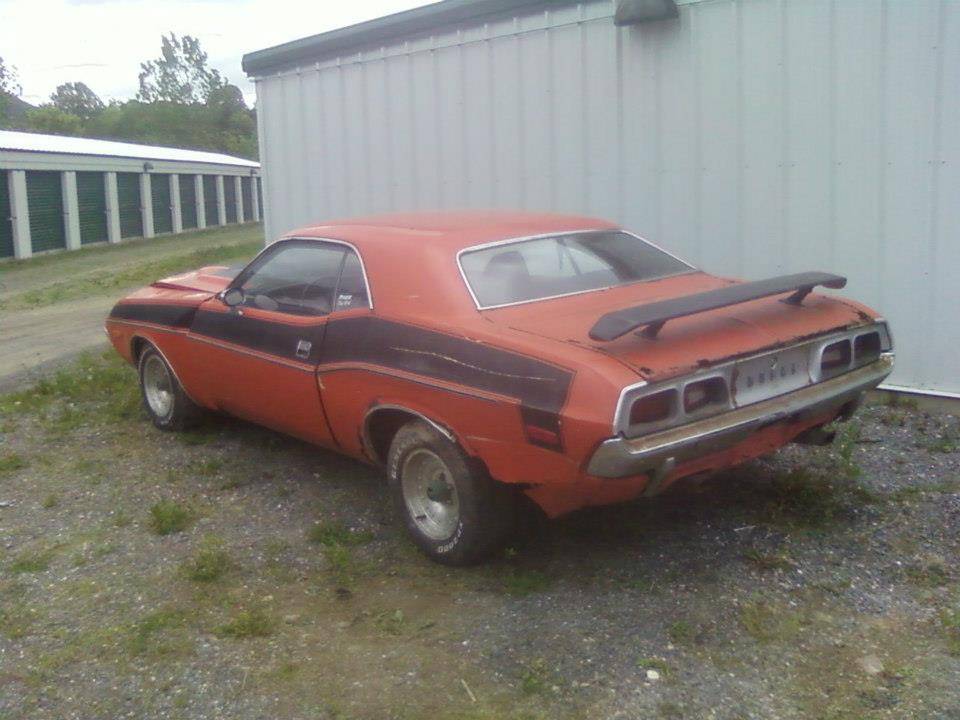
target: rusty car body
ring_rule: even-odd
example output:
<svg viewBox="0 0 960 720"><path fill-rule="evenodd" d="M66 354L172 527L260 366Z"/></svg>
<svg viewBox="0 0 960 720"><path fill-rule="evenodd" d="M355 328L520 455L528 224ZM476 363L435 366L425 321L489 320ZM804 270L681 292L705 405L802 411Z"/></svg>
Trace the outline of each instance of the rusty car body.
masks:
<svg viewBox="0 0 960 720"><path fill-rule="evenodd" d="M452 564L476 561L495 549L508 534L518 493L527 496L550 517L659 492L680 478L725 469L801 438L826 437L823 426L853 413L863 393L879 384L893 368L892 344L887 324L872 310L848 299L812 292L816 287L843 288L844 278L824 273L804 273L750 283L711 276L610 222L575 216L495 212L382 215L303 228L269 245L243 270L209 267L156 282L118 301L105 326L119 354L139 368L145 406L158 428L183 428L203 409L227 413L386 468L397 507L415 542L434 559Z"/></svg>

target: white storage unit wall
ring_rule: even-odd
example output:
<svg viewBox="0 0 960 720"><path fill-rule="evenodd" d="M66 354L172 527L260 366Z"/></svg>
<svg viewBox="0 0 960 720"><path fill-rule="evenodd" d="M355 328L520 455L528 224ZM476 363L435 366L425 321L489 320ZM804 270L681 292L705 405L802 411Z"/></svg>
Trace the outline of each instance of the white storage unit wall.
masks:
<svg viewBox="0 0 960 720"><path fill-rule="evenodd" d="M228 178L232 187L238 178L259 183L259 163L223 154L79 138L0 130L0 258L25 258L40 252L78 249L83 245L187 230L198 227L196 202L202 195L199 178ZM259 221L258 207L241 213L239 197L233 196L234 209L224 208L230 222ZM183 223L183 198L187 197L187 223ZM204 224L218 224L215 218Z"/></svg>
<svg viewBox="0 0 960 720"><path fill-rule="evenodd" d="M960 396L955 350L960 342L960 171L960 3L953 0L678 0L678 17L617 27L613 16L624 0L536 3L529 0L448 0L420 9L251 54L243 59L257 86L267 237L322 219L392 210L501 207L583 213L615 219L711 272L751 279L818 268L849 276L848 293L880 309L890 319L897 342L898 364L889 386Z"/></svg>

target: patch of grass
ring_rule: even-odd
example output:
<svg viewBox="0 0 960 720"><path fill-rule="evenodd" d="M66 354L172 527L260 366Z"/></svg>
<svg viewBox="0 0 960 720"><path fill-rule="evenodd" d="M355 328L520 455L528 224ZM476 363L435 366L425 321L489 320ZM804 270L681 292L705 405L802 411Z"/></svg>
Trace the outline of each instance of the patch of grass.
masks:
<svg viewBox="0 0 960 720"><path fill-rule="evenodd" d="M196 462L193 466L193 471L198 475L202 477L212 477L218 474L223 468L225 464L223 460L215 458L211 458Z"/></svg>
<svg viewBox="0 0 960 720"><path fill-rule="evenodd" d="M796 469L789 472L779 474L769 483L753 485L737 492L747 492L741 501L757 513L762 521L772 525L782 525L806 528L819 528L833 523L842 518L851 516L857 507L877 502L879 497L849 478L837 479L816 474L806 469Z"/></svg>
<svg viewBox="0 0 960 720"><path fill-rule="evenodd" d="M741 607L739 620L741 625L746 632L757 641L763 643L792 641L799 633L802 626L800 615L796 611L783 607L776 607L766 601L758 600L748 603Z"/></svg>
<svg viewBox="0 0 960 720"><path fill-rule="evenodd" d="M151 651L163 651L163 646L158 643L156 636L166 630L178 627L184 624L188 616L185 610L177 608L164 608L148 614L130 628L127 648L132 654L141 655Z"/></svg>
<svg viewBox="0 0 960 720"><path fill-rule="evenodd" d="M902 502L909 501L927 494L949 494L960 492L960 480L945 480L940 482L923 485L911 486L904 487L890 493L885 498L891 502Z"/></svg>
<svg viewBox="0 0 960 720"><path fill-rule="evenodd" d="M960 447L960 438L958 438L956 432L951 429L947 428L934 440L927 445L927 449L932 452L945 453L952 453L957 452Z"/></svg>
<svg viewBox="0 0 960 720"><path fill-rule="evenodd" d="M0 304L0 309L9 310L38 308L84 298L106 295L128 288L144 285L169 275L207 265L231 262L251 257L262 248L262 240L252 240L237 244L223 244L200 248L163 257L149 259L118 267L112 263L107 263L103 269L78 274L12 295Z"/></svg>
<svg viewBox="0 0 960 720"><path fill-rule="evenodd" d="M906 393L887 391L885 399L885 404L887 407L898 408L909 410L916 410L919 406L917 399L911 395Z"/></svg>
<svg viewBox="0 0 960 720"><path fill-rule="evenodd" d="M834 443L834 447L839 457L839 468L842 474L848 478L856 478L861 474L861 470L854 458L856 447L861 435L862 427L858 421L849 421L839 425Z"/></svg>
<svg viewBox="0 0 960 720"><path fill-rule="evenodd" d="M16 471L27 467L28 463L23 457L16 453L10 453L0 454L0 476L10 474Z"/></svg>
<svg viewBox="0 0 960 720"><path fill-rule="evenodd" d="M692 643L696 637L696 629L692 624L685 620L680 620L672 623L667 629L667 634L671 641L679 645L684 645Z"/></svg>
<svg viewBox="0 0 960 720"><path fill-rule="evenodd" d="M182 531L187 528L192 521L193 515L190 509L174 501L164 500L153 504L149 510L149 526L154 533L162 536Z"/></svg>
<svg viewBox="0 0 960 720"><path fill-rule="evenodd" d="M0 634L12 640L23 638L30 634L37 619L36 610L25 603L21 602L14 604L5 604L0 607Z"/></svg>
<svg viewBox="0 0 960 720"><path fill-rule="evenodd" d="M795 564L791 559L784 554L780 553L766 553L756 548L749 548L744 554L744 558L756 566L759 570L788 570L793 568Z"/></svg>
<svg viewBox="0 0 960 720"><path fill-rule="evenodd" d="M386 634L397 636L401 635L405 627L405 617L402 610L398 609L393 612L384 612L380 613L374 617L374 624L380 631Z"/></svg>
<svg viewBox="0 0 960 720"><path fill-rule="evenodd" d="M949 653L955 657L960 657L960 608L954 608L943 611L941 615L941 622L944 629Z"/></svg>
<svg viewBox="0 0 960 720"><path fill-rule="evenodd" d="M543 659L538 659L528 664L524 667L520 677L520 687L522 692L527 695L533 695L546 693L549 689L550 685L548 678L546 663Z"/></svg>
<svg viewBox="0 0 960 720"><path fill-rule="evenodd" d="M518 568L514 568L502 577L502 587L507 594L517 597L522 597L548 590L553 584L554 580L543 572L538 570L529 570Z"/></svg>
<svg viewBox="0 0 960 720"><path fill-rule="evenodd" d="M222 578L229 570L233 564L229 554L218 540L210 538L205 540L199 550L181 566L183 574L189 579L198 582L213 582Z"/></svg>
<svg viewBox="0 0 960 720"><path fill-rule="evenodd" d="M928 558L905 566L904 572L908 580L919 587L928 588L934 588L946 586L951 580L950 570L941 558Z"/></svg>
<svg viewBox="0 0 960 720"><path fill-rule="evenodd" d="M41 507L45 509L51 509L55 507L59 504L59 497L55 493L51 493L46 495L41 502Z"/></svg>
<svg viewBox="0 0 960 720"><path fill-rule="evenodd" d="M373 539L373 535L369 531L351 529L341 522L318 522L311 527L308 533L308 539L312 542L328 547L338 546L349 547L366 544Z"/></svg>
<svg viewBox="0 0 960 720"><path fill-rule="evenodd" d="M352 577L352 556L350 550L346 546L340 545L331 545L324 548L324 555L328 563L330 570L335 577L338 585L345 585L349 583Z"/></svg>
<svg viewBox="0 0 960 720"><path fill-rule="evenodd" d="M638 657L636 665L643 670L655 670L665 677L672 671L672 667L667 662L661 658L653 657Z"/></svg>
<svg viewBox="0 0 960 720"><path fill-rule="evenodd" d="M25 550L18 555L11 564L9 570L13 573L25 573L42 572L48 569L56 551L52 548L42 549Z"/></svg>
<svg viewBox="0 0 960 720"><path fill-rule="evenodd" d="M0 414L40 414L45 429L52 433L71 430L85 423L98 423L116 424L139 416L140 408L139 392L133 371L112 348L102 353L86 353L72 364L41 380L32 387L0 397Z"/></svg>
<svg viewBox="0 0 960 720"><path fill-rule="evenodd" d="M276 626L276 620L259 607L249 610L243 610L239 612L230 620L216 628L215 633L220 637L226 637L238 639L266 637L272 634Z"/></svg>

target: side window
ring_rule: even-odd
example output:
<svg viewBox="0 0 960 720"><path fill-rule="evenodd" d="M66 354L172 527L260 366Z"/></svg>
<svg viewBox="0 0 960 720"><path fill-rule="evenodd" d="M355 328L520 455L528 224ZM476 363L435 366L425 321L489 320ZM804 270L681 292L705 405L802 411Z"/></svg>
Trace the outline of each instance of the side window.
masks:
<svg viewBox="0 0 960 720"><path fill-rule="evenodd" d="M347 254L343 264L343 268L334 308L336 310L342 310L354 308L369 308L369 300L367 287L361 263L356 253L351 250L346 250Z"/></svg>
<svg viewBox="0 0 960 720"><path fill-rule="evenodd" d="M332 311L333 297L338 282L346 248L339 245L311 242L283 244L276 252L264 256L259 264L251 269L240 285L244 292L244 305L262 309L300 315L323 315Z"/></svg>

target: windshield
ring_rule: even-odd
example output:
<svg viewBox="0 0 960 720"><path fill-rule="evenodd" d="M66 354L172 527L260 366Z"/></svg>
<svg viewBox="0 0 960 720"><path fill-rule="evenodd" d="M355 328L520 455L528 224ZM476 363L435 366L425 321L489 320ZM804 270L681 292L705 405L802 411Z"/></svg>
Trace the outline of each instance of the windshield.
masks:
<svg viewBox="0 0 960 720"><path fill-rule="evenodd" d="M621 231L592 231L517 241L463 252L459 259L466 280L479 306L484 308L548 298L594 290L690 272L693 268L641 239Z"/></svg>

